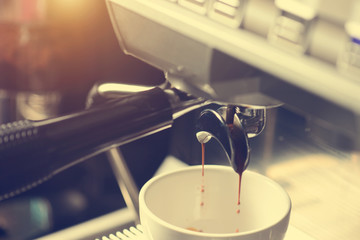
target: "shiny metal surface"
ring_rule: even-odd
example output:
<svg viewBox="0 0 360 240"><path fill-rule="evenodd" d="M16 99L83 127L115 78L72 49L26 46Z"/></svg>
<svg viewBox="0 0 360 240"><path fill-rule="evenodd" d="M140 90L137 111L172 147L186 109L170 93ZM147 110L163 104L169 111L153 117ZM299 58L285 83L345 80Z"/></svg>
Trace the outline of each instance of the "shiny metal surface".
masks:
<svg viewBox="0 0 360 240"><path fill-rule="evenodd" d="M247 135L243 127L242 128L241 120L236 117L235 112L228 113L227 111L229 108L224 107L219 109L216 111L209 109L202 111L198 120L197 121L197 131L196 136L198 140L201 144L205 144L213 137L221 146L225 152L230 164L237 173L241 174L246 168L249 162L249 147ZM229 117L232 119L228 122Z"/></svg>
<svg viewBox="0 0 360 240"><path fill-rule="evenodd" d="M241 121L247 135L250 138L258 136L264 129L266 124L266 109L264 108L257 108L259 109L248 107L237 107L236 109L236 113Z"/></svg>

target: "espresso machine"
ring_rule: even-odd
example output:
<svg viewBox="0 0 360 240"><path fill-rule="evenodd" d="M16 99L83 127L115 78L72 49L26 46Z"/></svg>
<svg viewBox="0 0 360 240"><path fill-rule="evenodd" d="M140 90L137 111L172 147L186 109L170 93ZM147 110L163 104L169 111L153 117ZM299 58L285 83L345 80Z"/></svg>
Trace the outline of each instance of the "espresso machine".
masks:
<svg viewBox="0 0 360 240"><path fill-rule="evenodd" d="M135 57L164 72L166 80L164 84L150 87L112 83L96 84L88 96L87 109L78 113L37 122L23 121L1 125L1 191L0 200L6 200L35 187L65 169L103 152L107 154L127 204L127 208L39 239L94 239L131 226L137 221L137 191L118 146L172 127L181 131L191 122L196 132L188 131L197 142L220 145L213 154L216 164L231 164L236 172L249 168L267 175L282 184L292 197L293 207L288 239L356 239L359 233L360 206L357 200L360 195L360 164L359 160L360 140L360 35L360 0L337 1L313 0L302 1L292 0L106 0L108 12L121 50L127 54ZM195 112L195 121L181 120ZM237 134L231 135L228 125L235 126ZM25 156L32 160L25 164L21 160ZM193 158L191 154L179 155L180 161L188 155ZM225 162L216 162L216 158L224 158ZM218 141L208 141L213 138Z"/></svg>

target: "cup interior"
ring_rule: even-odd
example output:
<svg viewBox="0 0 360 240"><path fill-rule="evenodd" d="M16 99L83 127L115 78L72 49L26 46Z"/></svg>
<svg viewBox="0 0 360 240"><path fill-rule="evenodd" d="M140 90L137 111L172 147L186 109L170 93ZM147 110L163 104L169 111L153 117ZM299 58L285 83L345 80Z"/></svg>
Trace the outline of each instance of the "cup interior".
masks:
<svg viewBox="0 0 360 240"><path fill-rule="evenodd" d="M202 179L201 166L195 166L156 177L145 184L140 193L140 202L143 201L142 207L158 221L186 231L190 230L206 233L222 234L226 233L241 233L257 231L268 228L285 218L290 211L291 203L288 195L277 183L262 175L249 171L245 171L242 176L240 206L238 203L239 175L232 170L232 168L225 166L215 166L207 165L205 168L205 173ZM203 185L204 191L201 191Z"/></svg>

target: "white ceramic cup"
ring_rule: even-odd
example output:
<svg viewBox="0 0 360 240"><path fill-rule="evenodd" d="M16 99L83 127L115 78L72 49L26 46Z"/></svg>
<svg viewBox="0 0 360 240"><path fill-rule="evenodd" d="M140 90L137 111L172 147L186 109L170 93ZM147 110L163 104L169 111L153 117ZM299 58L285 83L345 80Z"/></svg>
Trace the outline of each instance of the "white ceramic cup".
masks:
<svg viewBox="0 0 360 240"><path fill-rule="evenodd" d="M285 190L278 184L265 176L247 170L243 174L241 188L241 205L237 205L239 176L231 167L214 165L206 165L203 179L201 172L201 166L193 166L157 176L149 180L142 188L139 195L140 219L146 234L150 240L203 240L208 239L215 240L283 240L288 226L291 208L291 201ZM201 232L187 229L189 228L203 231ZM200 190L204 184L204 192ZM241 213L236 213L239 208Z"/></svg>

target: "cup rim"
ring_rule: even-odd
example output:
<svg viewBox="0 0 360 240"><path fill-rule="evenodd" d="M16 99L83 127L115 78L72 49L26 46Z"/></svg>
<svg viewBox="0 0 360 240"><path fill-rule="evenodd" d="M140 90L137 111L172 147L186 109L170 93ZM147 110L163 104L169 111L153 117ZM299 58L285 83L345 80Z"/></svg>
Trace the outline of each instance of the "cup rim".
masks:
<svg viewBox="0 0 360 240"><path fill-rule="evenodd" d="M282 216L274 223L264 227L255 229L248 231L229 233L216 233L198 232L186 229L169 223L165 221L153 213L148 207L145 203L145 195L147 190L153 182L157 181L162 178L164 178L175 173L198 169L202 168L202 165L194 165L190 166L176 170L160 174L152 178L145 183L141 189L139 194L139 204L143 207L142 211L146 212L149 216L160 224L174 231L184 234L202 237L218 238L229 237L236 237L250 235L256 232L260 233L265 231L280 223L290 215L292 205L290 197L286 190L282 187L276 182L268 177L258 173L250 170L245 170L246 174L252 174L262 178L281 191L287 200L288 206L286 206L286 210ZM204 168L213 169L219 169L229 171L234 171L231 167L227 166L206 164Z"/></svg>

